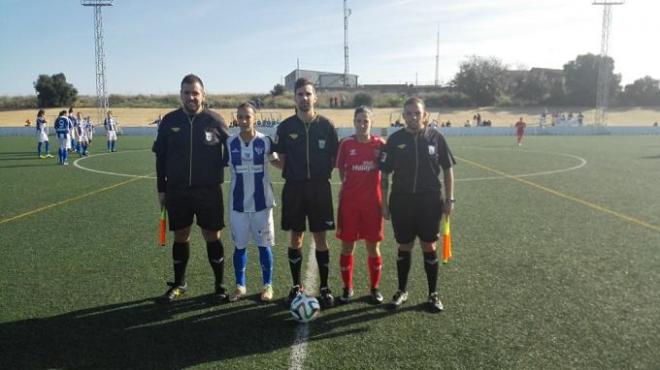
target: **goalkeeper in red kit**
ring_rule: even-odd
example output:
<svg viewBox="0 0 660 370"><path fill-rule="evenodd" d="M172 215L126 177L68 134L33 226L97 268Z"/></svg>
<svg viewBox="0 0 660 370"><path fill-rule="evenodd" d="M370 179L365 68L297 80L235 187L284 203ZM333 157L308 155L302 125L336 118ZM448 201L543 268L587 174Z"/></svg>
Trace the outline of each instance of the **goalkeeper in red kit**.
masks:
<svg viewBox="0 0 660 370"><path fill-rule="evenodd" d="M382 204L381 178L378 166L378 158L384 143L381 138L370 134L372 119L372 111L367 107L362 106L357 108L354 113L355 134L342 140L339 147L336 163L342 182L339 198L337 237L342 241L342 250L340 258L340 268L344 286L343 293L339 298L340 303L348 303L354 294L352 277L353 273L353 251L358 240L365 239L368 256L367 264L369 269L372 303L379 304L383 302L383 298L378 288L381 276L382 260L379 245L383 238L383 220L381 212Z"/></svg>

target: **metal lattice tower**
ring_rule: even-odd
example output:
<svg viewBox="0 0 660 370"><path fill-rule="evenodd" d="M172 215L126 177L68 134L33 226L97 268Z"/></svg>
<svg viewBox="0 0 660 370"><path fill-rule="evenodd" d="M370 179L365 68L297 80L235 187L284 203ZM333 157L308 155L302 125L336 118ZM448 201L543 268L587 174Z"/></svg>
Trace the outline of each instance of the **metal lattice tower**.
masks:
<svg viewBox="0 0 660 370"><path fill-rule="evenodd" d="M348 35L348 19L351 14L351 10L347 6L347 0L343 0L344 28L344 64L345 62L344 71L344 86L349 86L349 58Z"/></svg>
<svg viewBox="0 0 660 370"><path fill-rule="evenodd" d="M103 42L103 31L102 8L106 6L112 6L114 0L81 0L81 5L86 6L94 7L95 52L96 78L97 108L97 122L103 122L107 114L109 106L106 87L106 77L105 58Z"/></svg>
<svg viewBox="0 0 660 370"><path fill-rule="evenodd" d="M615 1L606 0L602 1L594 1L591 5L603 6L603 12L600 56L598 70L596 92L596 105L594 121L595 125L600 126L607 126L607 114L610 90L610 75L607 64L605 59L608 55L609 43L609 39L611 28L612 15L611 10L611 5L621 5L625 1Z"/></svg>

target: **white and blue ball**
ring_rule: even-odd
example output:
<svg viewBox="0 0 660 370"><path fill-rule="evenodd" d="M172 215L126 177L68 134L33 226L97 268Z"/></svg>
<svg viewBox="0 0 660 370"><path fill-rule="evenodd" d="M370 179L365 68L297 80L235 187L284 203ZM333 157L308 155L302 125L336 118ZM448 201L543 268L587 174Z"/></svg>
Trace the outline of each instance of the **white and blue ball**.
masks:
<svg viewBox="0 0 660 370"><path fill-rule="evenodd" d="M320 314L320 305L318 301L315 297L311 297L304 294L298 294L293 300L290 307L290 311L294 319L295 320L301 323L307 323L312 321L317 318Z"/></svg>

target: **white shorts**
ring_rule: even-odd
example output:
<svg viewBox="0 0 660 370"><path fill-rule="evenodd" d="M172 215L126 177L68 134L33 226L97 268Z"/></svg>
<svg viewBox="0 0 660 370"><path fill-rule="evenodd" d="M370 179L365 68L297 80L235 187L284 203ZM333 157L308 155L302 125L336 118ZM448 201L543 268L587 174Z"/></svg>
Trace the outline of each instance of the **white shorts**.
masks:
<svg viewBox="0 0 660 370"><path fill-rule="evenodd" d="M117 140L117 136L116 131L107 131L107 140L110 141L115 141Z"/></svg>
<svg viewBox="0 0 660 370"><path fill-rule="evenodd" d="M71 134L67 134L65 140L66 138L66 144L65 149L70 150L68 149L72 149L71 140Z"/></svg>
<svg viewBox="0 0 660 370"><path fill-rule="evenodd" d="M49 141L48 136L46 133L42 132L41 131L38 135L38 142L47 142Z"/></svg>
<svg viewBox="0 0 660 370"><path fill-rule="evenodd" d="M241 249L246 248L251 238L258 247L272 247L275 241L273 214L272 208L268 208L258 212L238 212L231 210L229 215L232 238L236 248Z"/></svg>

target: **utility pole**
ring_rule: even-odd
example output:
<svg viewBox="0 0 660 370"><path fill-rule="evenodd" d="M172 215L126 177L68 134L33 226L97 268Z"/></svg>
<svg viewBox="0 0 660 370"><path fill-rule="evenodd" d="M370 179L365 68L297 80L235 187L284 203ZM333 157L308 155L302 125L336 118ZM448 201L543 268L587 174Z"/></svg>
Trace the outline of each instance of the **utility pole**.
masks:
<svg viewBox="0 0 660 370"><path fill-rule="evenodd" d="M97 122L102 123L106 116L109 106L106 85L106 77L105 58L103 42L103 32L102 9L104 7L113 5L113 0L81 0L81 5L86 6L93 7L94 13L95 54L96 76L97 111Z"/></svg>
<svg viewBox="0 0 660 370"><path fill-rule="evenodd" d="M607 126L607 115L610 85L610 76L605 59L608 55L609 43L609 39L611 28L611 22L612 18L611 9L611 5L622 5L625 1L619 1L604 0L600 1L594 1L591 5L603 6L603 13L601 39L601 47L597 78L596 103L594 122L596 126Z"/></svg>
<svg viewBox="0 0 660 370"><path fill-rule="evenodd" d="M348 19L351 14L351 10L347 6L347 0L344 0L343 3L344 25L344 65L345 63L344 70L344 86L347 87L349 86L349 81L348 77L349 73L349 58L348 35Z"/></svg>
<svg viewBox="0 0 660 370"><path fill-rule="evenodd" d="M438 24L437 37L436 51L435 64L435 79L434 83L435 87L439 87L439 26Z"/></svg>

